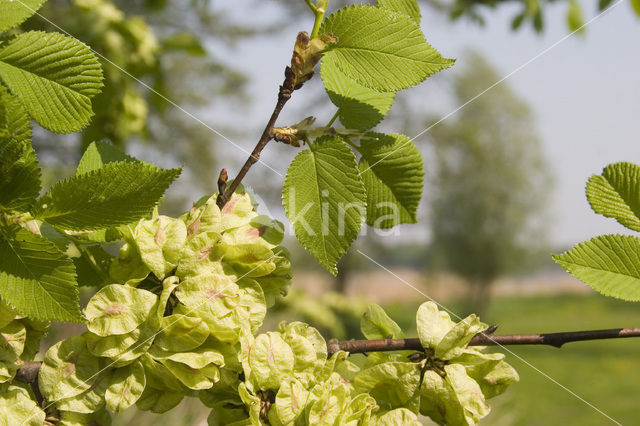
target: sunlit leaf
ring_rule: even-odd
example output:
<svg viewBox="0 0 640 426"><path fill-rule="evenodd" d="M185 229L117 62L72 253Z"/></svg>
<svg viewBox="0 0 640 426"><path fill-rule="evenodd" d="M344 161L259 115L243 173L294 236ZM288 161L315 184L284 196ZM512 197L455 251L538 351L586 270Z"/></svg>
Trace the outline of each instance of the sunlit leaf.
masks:
<svg viewBox="0 0 640 426"><path fill-rule="evenodd" d="M92 115L91 98L98 94L102 86L102 70L97 58L86 45L71 37L58 33L48 33L34 31L20 34L0 47L0 77L12 93L21 100L30 115L41 125L49 130L59 133L67 133L78 131L87 126Z"/></svg>
<svg viewBox="0 0 640 426"><path fill-rule="evenodd" d="M0 33L4 32L23 23L25 20L34 15L46 0L6 0L4 1L0 1Z"/></svg>
<svg viewBox="0 0 640 426"><path fill-rule="evenodd" d="M328 33L338 38L337 43L329 45L326 56L334 60L338 68L348 76L364 86L383 91L395 91L413 86L421 82L429 76L453 65L453 60L444 58L428 44L417 22L407 15L386 9L363 5L357 5L344 8L327 17L321 28L321 33Z"/></svg>
<svg viewBox="0 0 640 426"><path fill-rule="evenodd" d="M640 301L640 239L636 237L617 235L603 235L577 245L570 250L560 255L553 256L554 261L560 265L570 273L604 295L632 301Z"/></svg>
<svg viewBox="0 0 640 426"><path fill-rule="evenodd" d="M158 202L168 187L180 174L180 169L162 169L155 166L139 162L113 162L93 171L71 177L56 184L43 196L39 199L34 213L37 218L64 229L79 230L94 230L112 226L128 224L147 215Z"/></svg>
<svg viewBox="0 0 640 426"><path fill-rule="evenodd" d="M355 157L345 142L338 136L321 137L312 143L309 150L300 151L289 167L283 188L283 203L287 216L292 223L297 237L304 247L311 252L326 269L335 275L337 272L336 263L355 239L361 227L365 205L365 193L363 184L356 170Z"/></svg>
<svg viewBox="0 0 640 426"><path fill-rule="evenodd" d="M0 229L2 236L0 240L0 295L8 303L22 313L36 319L45 320L73 321L78 322L82 320L78 305L78 293L75 269L72 261L51 242L24 229L13 229Z"/></svg>

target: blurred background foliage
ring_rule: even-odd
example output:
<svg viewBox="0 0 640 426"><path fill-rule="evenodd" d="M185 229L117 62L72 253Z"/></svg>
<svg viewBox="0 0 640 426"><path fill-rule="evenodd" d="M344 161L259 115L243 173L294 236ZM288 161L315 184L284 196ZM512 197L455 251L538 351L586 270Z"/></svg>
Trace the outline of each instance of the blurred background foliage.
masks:
<svg viewBox="0 0 640 426"><path fill-rule="evenodd" d="M207 46L217 42L231 49L239 42L276 31L277 22L265 26L245 25L229 20L226 12L213 10L208 1L186 1L172 2L160 0L120 1L96 0L51 0L40 10L40 14L23 25L25 29L63 30L88 44L99 54L105 73L105 87L94 103L95 115L91 125L80 134L59 136L39 131L34 135L34 145L48 162L54 174L61 174L77 162L85 147L93 141L105 138L127 151L147 150L154 154L157 162L189 165L179 185L185 188L211 189L218 173L217 152L218 138L208 127L220 129L223 134L233 137L241 133L221 123L198 118L209 115L205 111L224 103L225 109L248 102L247 76ZM183 191L173 191L173 199L167 200L177 209L186 203L193 192L180 196Z"/></svg>
<svg viewBox="0 0 640 426"><path fill-rule="evenodd" d="M546 204L552 179L530 109L507 85L499 85L467 106L453 119L432 127L422 145L427 173L423 218L414 226L416 239L399 241L373 235L363 236L342 261L336 281L320 270L311 257L290 238L295 275L294 291L274 309L266 328L274 328L279 321L301 319L318 326L326 337L348 338L359 337L359 317L370 300L384 305L405 329L413 328L415 309L424 298L356 252L370 254L401 280L414 284L458 314L474 310L487 315L485 320L501 324L500 332L538 332L631 325L639 318L633 305L587 294L588 290L570 279L548 282L553 267L545 228ZM35 128L33 142L46 166L45 183L69 174L87 144L105 137L129 152L164 166L185 164L185 172L165 201L164 210L171 215L181 211L204 192L214 192L219 168L245 159L247 155L229 147L223 135L250 148L256 137L243 123L243 116L255 98L250 85L261 74L250 75L227 54L243 43L263 43L265 37L300 28L298 20L310 14L303 0L274 0L280 12L265 20L234 14L228 3L212 0L49 0L37 16L24 23L23 29L64 30L88 44L102 56L106 87L94 103L95 115L92 125L80 134L60 136ZM561 354L550 348L513 349L519 355L589 401L600 401L614 418L633 423L637 417L630 397L640 379L632 368L640 348L625 342L568 345ZM539 425L541 412L555 424L602 424L602 418L525 364L512 360L524 380L500 399L488 421L492 424ZM422 0L423 14L437 14L444 20L467 19L484 26L484 17L505 6L517 11L511 22L514 32L528 26L541 33L545 28L545 10L559 0ZM443 89L453 105L462 104L501 78L491 65L476 53L468 52L470 66L452 77L444 77ZM400 96L383 128L412 135L439 120L417 106L410 94ZM156 416L129 411L116 419L116 423L199 424L207 414L197 401L187 401L168 415ZM584 2L564 1L567 32L579 29L584 23L583 14L607 9L614 1ZM309 85L300 114L308 107L332 114L332 107L316 77ZM272 183L265 168L254 173L264 175L258 193L269 204L279 204L279 182ZM58 328L46 344L76 330ZM625 0L640 16L640 0ZM231 123L225 110L232 110L240 118ZM331 0L332 9L351 2ZM490 307L493 293L501 295ZM245 0L251 5L259 5L260 0Z"/></svg>
<svg viewBox="0 0 640 426"><path fill-rule="evenodd" d="M464 277L471 284L468 313L475 312L482 316L486 313L491 298L490 285L504 274L526 270L528 266L537 267L527 261L540 258L535 254L549 250L546 235L546 203L551 190L551 173L546 162L530 109L506 84L501 84L469 104L450 120L438 123L439 116L427 121L432 148L431 155L426 156L429 186L429 203L431 238L430 270L445 269ZM467 52L467 68L457 75L452 88L457 102L461 105L500 79L499 75L479 54Z"/></svg>

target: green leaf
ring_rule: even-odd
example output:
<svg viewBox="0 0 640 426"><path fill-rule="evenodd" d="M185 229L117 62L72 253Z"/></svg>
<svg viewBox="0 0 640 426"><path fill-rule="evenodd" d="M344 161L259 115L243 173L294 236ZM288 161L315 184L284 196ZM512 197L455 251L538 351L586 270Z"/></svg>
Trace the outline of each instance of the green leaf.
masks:
<svg viewBox="0 0 640 426"><path fill-rule="evenodd" d="M511 24L511 29L515 31L516 30L520 28L524 22L528 17L528 14L526 9L520 13L513 18Z"/></svg>
<svg viewBox="0 0 640 426"><path fill-rule="evenodd" d="M6 88L0 84L0 137L7 136L15 139L20 142L30 143L31 135L31 125L29 117L24 107L18 98L10 94Z"/></svg>
<svg viewBox="0 0 640 426"><path fill-rule="evenodd" d="M21 24L27 19L36 13L38 10L46 0L22 0L16 1L6 0L4 1L0 1L0 33L4 32Z"/></svg>
<svg viewBox="0 0 640 426"><path fill-rule="evenodd" d="M572 32L584 33L584 20L579 2L575 0L570 0L569 7L567 13L567 24L569 28Z"/></svg>
<svg viewBox="0 0 640 426"><path fill-rule="evenodd" d="M194 33L186 32L181 32L169 36L163 39L161 46L164 51L182 51L194 56L206 56L206 50Z"/></svg>
<svg viewBox="0 0 640 426"><path fill-rule="evenodd" d="M4 301L23 314L39 320L53 320L81 322L82 318L78 305L78 294L75 269L71 260L64 254L57 249L54 243L20 228L0 230L3 235L0 241L0 295Z"/></svg>
<svg viewBox="0 0 640 426"><path fill-rule="evenodd" d="M318 139L310 145L311 149L300 152L293 161L288 169L283 189L283 202L286 214L293 225L296 236L305 248L311 252L325 268L333 274L337 274L336 263L355 239L361 227L365 208L365 193L363 184L356 170L355 157L344 141L339 136L326 136Z"/></svg>
<svg viewBox="0 0 640 426"><path fill-rule="evenodd" d="M598 11L602 11L609 7L613 1L614 0L599 0L598 3Z"/></svg>
<svg viewBox="0 0 640 426"><path fill-rule="evenodd" d="M321 74L324 85L330 99L339 109L339 115L340 121L345 127L360 130L367 130L377 125L388 112L394 102L395 92L381 92L364 86L347 76L336 66L335 61L331 56L327 56L322 59Z"/></svg>
<svg viewBox="0 0 640 426"><path fill-rule="evenodd" d="M38 200L34 213L36 217L58 227L74 230L91 230L126 224L143 217L151 211L172 181L176 179L182 169L161 169L155 166L140 162L120 162L108 163L101 168L78 176L74 176L56 184L42 197Z"/></svg>
<svg viewBox="0 0 640 426"><path fill-rule="evenodd" d="M72 258L76 269L78 285L81 286L101 287L112 282L107 273L109 269L110 265L114 258L99 245L92 245L90 246L84 246L79 248L80 256Z"/></svg>
<svg viewBox="0 0 640 426"><path fill-rule="evenodd" d="M107 164L122 161L138 161L135 159L125 154L106 140L104 141L92 142L85 151L80 161L76 170L76 175L81 175L100 168Z"/></svg>
<svg viewBox="0 0 640 426"><path fill-rule="evenodd" d="M363 315L360 323L360 327L363 334L368 340L385 339L390 337L396 339L405 337L397 323L392 320L378 304L369 304L366 311Z"/></svg>
<svg viewBox="0 0 640 426"><path fill-rule="evenodd" d="M68 133L78 131L87 126L93 113L91 107L91 98L100 92L102 85L102 71L97 58L86 45L75 39L59 33L47 33L35 31L21 34L12 39L0 49L0 76L11 92L20 99L31 116L46 129L59 133Z"/></svg>
<svg viewBox="0 0 640 426"><path fill-rule="evenodd" d="M592 175L588 181L586 189L587 198L593 210L597 213L615 219L624 226L635 231L640 231L640 166L631 163L622 162L611 164L604 168L602 175Z"/></svg>
<svg viewBox="0 0 640 426"><path fill-rule="evenodd" d="M640 0L631 0L631 3L632 7L636 14L637 15L640 17Z"/></svg>
<svg viewBox="0 0 640 426"><path fill-rule="evenodd" d="M570 250L560 255L553 255L553 260L570 273L604 295L630 301L640 301L640 239L636 237L617 235L603 235L577 245Z"/></svg>
<svg viewBox="0 0 640 426"><path fill-rule="evenodd" d="M321 28L320 32L331 34L338 38L338 42L329 46L325 56L334 60L338 68L348 76L363 85L381 91L396 91L416 85L431 75L453 65L453 60L444 58L428 44L417 22L407 15L380 8L364 5L356 5L341 9L327 18Z"/></svg>
<svg viewBox="0 0 640 426"><path fill-rule="evenodd" d="M419 25L420 21L421 15L419 6L416 0L378 0L377 2L380 7L401 13L409 16L415 20Z"/></svg>
<svg viewBox="0 0 640 426"><path fill-rule="evenodd" d="M407 136L394 134L386 135L374 133L369 133L361 141L360 151L362 155L359 164L359 169L366 188L367 198L367 224L376 228L387 229L402 223L417 223L417 211L422 194L424 182L424 171L422 157L419 151Z"/></svg>
<svg viewBox="0 0 640 426"><path fill-rule="evenodd" d="M13 210L24 212L28 211L35 201L39 194L41 189L41 184L40 180L41 174L36 155L29 142L21 142L12 138L4 138L0 137L0 209Z"/></svg>

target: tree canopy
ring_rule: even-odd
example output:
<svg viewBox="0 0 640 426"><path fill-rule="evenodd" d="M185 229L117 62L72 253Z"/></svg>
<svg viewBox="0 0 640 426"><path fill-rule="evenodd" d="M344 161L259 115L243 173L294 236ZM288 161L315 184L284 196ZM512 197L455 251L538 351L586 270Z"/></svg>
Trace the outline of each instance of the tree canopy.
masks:
<svg viewBox="0 0 640 426"><path fill-rule="evenodd" d="M522 263L532 248L544 241L544 233L539 221L544 210L550 177L529 107L505 85L500 85L475 100L459 112L455 119L436 124L430 131L433 153L430 163L430 223L432 234L432 254L436 265L440 263L469 280L483 286ZM469 67L454 80L454 95L460 105L474 96L499 78L495 70L479 55L469 53Z"/></svg>

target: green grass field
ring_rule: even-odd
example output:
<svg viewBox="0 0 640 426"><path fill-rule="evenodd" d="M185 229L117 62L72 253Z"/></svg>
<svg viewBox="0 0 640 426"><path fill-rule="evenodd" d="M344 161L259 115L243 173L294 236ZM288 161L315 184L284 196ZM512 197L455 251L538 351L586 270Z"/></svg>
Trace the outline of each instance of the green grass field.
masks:
<svg viewBox="0 0 640 426"><path fill-rule="evenodd" d="M493 411L482 423L488 425L546 425L603 425L614 423L595 409L600 410L618 422L625 425L640 424L640 338L570 343L560 349L546 346L514 346L508 347L512 354L507 353L507 359L519 372L521 381L504 394L490 401ZM485 322L500 325L497 333L531 333L640 326L640 304L622 302L596 295L590 296L557 296L552 296L512 299L499 299L495 301ZM415 320L402 313L411 312L406 306L392 306L388 311L391 316L400 320L406 329ZM570 393L567 389L588 402L593 408ZM561 388L555 381L566 388Z"/></svg>

